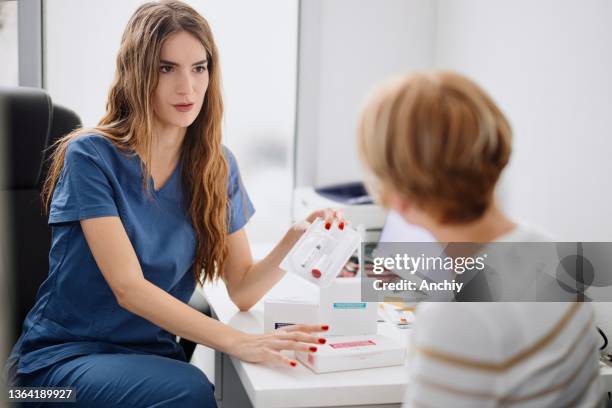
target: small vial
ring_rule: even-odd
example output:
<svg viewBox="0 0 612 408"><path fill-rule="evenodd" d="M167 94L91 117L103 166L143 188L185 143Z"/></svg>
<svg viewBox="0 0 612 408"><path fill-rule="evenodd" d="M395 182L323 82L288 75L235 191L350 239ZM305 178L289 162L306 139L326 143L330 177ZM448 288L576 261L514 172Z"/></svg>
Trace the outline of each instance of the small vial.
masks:
<svg viewBox="0 0 612 408"><path fill-rule="evenodd" d="M313 268L311 272L312 276L317 279L320 279L322 275L322 270L326 270L329 266L329 259L327 255L322 255L319 259L313 266Z"/></svg>

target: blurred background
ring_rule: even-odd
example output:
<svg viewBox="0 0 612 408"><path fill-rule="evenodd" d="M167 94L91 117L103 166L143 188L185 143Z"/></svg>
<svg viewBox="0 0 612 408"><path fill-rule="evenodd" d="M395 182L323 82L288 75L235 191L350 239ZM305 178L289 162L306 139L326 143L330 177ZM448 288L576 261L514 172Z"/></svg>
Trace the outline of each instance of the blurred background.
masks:
<svg viewBox="0 0 612 408"><path fill-rule="evenodd" d="M380 81L392 75L433 68L456 70L469 76L488 91L509 118L514 128L514 153L498 191L501 204L514 218L541 228L560 241L609 241L612 234L612 193L607 180L612 173L610 119L612 111L612 2L605 0L337 0L232 0L188 0L210 23L220 52L226 107L224 141L237 156L245 184L258 211L247 229L255 248L277 242L296 216L301 197L296 190L362 180L355 144L355 125L364 96ZM54 102L76 111L85 126L94 126L103 114L107 92L114 74L115 60L122 30L141 0L22 0L0 2L0 85L44 88ZM11 251L2 246L3 264Z"/></svg>
<svg viewBox="0 0 612 408"><path fill-rule="evenodd" d="M489 91L513 123L516 149L500 190L501 202L513 216L542 227L561 240L607 240L612 220L606 217L612 194L602 181L611 173L608 117L612 107L612 52L608 42L612 35L612 3L605 0L524 1L450 0L266 0L252 1L192 0L187 1L209 20L220 50L226 105L224 141L237 155L245 183L259 212L248 228L252 242L275 241L290 223L292 190L296 186L322 186L361 179L354 140L355 124L363 98L374 84L389 76L427 68L454 69L471 77ZM1 85L42 86L54 101L77 112L85 126L94 126L103 114L107 92L112 79L121 32L141 0L85 1L69 0L28 0L0 2Z"/></svg>
<svg viewBox="0 0 612 408"><path fill-rule="evenodd" d="M296 175L299 184L324 184L359 178L359 169L354 140L356 119L365 93L382 78L419 69L435 68L456 70L474 79L488 91L509 118L514 130L514 152L499 191L501 203L512 216L546 230L559 241L606 241L611 239L612 217L608 216L612 194L606 180L612 169L609 157L612 152L610 117L612 110L612 25L612 2L596 0L579 1L469 0L408 1L404 0L365 1L304 1L301 7L311 9L300 17L300 29L312 43L300 45L300 73L312 74L311 82L299 85L312 88L306 93L298 92L298 122ZM301 58L306 51L311 58Z"/></svg>

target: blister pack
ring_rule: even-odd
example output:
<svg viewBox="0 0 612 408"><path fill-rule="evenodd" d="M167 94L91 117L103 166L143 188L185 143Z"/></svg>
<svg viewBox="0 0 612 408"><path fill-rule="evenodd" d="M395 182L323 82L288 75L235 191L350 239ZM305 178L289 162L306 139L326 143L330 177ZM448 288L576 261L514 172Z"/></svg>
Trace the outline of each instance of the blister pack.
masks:
<svg viewBox="0 0 612 408"><path fill-rule="evenodd" d="M348 225L342 230L333 224L329 230L325 229L325 223L323 219L317 218L308 228L280 264L281 269L297 274L304 279L321 287L326 287L336 278L350 257L359 247L361 240L360 234Z"/></svg>

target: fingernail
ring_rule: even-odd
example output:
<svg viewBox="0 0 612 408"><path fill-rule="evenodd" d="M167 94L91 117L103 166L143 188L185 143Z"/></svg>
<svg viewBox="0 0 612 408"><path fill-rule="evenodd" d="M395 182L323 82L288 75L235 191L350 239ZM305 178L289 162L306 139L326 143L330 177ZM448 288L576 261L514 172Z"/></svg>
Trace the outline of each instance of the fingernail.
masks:
<svg viewBox="0 0 612 408"><path fill-rule="evenodd" d="M311 273L312 273L312 276L318 279L320 278L322 274L321 275L321 271L317 269L313 269Z"/></svg>
<svg viewBox="0 0 612 408"><path fill-rule="evenodd" d="M294 361L290 361L290 365L293 367L296 367L297 365L298 364Z"/></svg>
<svg viewBox="0 0 612 408"><path fill-rule="evenodd" d="M325 325L321 326L321 328L324 332L325 331L329 330L329 326L328 325Z"/></svg>
<svg viewBox="0 0 612 408"><path fill-rule="evenodd" d="M327 222L325 225L325 229L329 230L331 227L331 223Z"/></svg>
<svg viewBox="0 0 612 408"><path fill-rule="evenodd" d="M313 346L310 346L309 349L311 352L315 352L317 351L317 347Z"/></svg>
<svg viewBox="0 0 612 408"><path fill-rule="evenodd" d="M326 339L322 338L319 338L318 341L320 344L324 344L326 343Z"/></svg>
<svg viewBox="0 0 612 408"><path fill-rule="evenodd" d="M341 222L338 226L339 229L342 230L344 229L344 222Z"/></svg>

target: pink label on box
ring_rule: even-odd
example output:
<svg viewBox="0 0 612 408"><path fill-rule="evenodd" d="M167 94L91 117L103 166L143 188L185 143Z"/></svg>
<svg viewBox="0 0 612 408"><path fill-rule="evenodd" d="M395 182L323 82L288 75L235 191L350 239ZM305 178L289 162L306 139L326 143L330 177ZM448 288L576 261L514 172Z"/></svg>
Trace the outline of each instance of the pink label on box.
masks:
<svg viewBox="0 0 612 408"><path fill-rule="evenodd" d="M368 341L357 341L351 342L337 343L329 344L330 346L331 347L335 349L340 348L348 348L353 347L368 346L377 344L375 342L371 340L366 340Z"/></svg>

